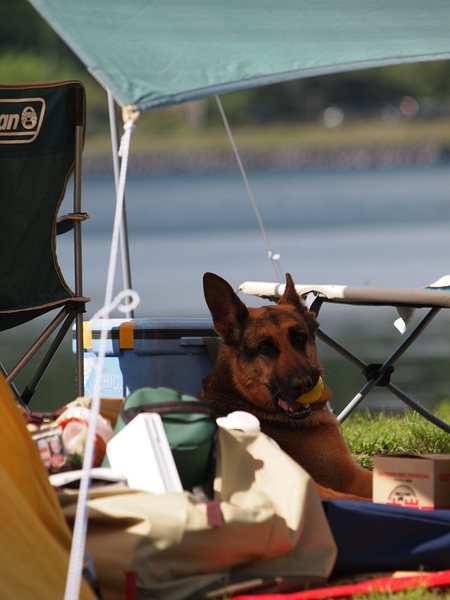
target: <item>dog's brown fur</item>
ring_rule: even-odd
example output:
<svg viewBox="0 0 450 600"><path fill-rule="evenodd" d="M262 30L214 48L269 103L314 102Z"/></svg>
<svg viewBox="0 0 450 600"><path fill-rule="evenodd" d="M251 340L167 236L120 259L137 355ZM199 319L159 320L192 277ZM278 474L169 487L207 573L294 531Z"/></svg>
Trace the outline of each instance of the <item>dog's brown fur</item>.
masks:
<svg viewBox="0 0 450 600"><path fill-rule="evenodd" d="M311 405L310 412L294 400L312 389L323 374L316 350L315 333L318 326L315 317L299 299L290 275L286 274L286 290L278 304L259 308L247 308L224 279L208 272L204 276L204 295L213 319L215 330L222 340L217 363L204 379L200 398L213 404L219 417L237 410L251 412L259 419L262 431L275 440L281 448L309 472L315 482L322 498L368 499L372 497L372 474L356 464L340 432L337 418L325 407L332 394L326 386L320 399ZM284 410L279 404L280 400L285 408L298 409L295 413Z"/></svg>

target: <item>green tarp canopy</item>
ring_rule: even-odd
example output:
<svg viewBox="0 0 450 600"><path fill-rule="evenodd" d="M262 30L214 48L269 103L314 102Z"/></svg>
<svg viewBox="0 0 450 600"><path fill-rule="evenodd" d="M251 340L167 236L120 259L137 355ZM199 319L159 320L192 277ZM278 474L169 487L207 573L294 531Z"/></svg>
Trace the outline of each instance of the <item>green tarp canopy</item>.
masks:
<svg viewBox="0 0 450 600"><path fill-rule="evenodd" d="M286 0L28 0L121 105L134 105L142 112L157 108L247 88L324 74L397 64L448 59L450 55L450 1L444 0Z"/></svg>

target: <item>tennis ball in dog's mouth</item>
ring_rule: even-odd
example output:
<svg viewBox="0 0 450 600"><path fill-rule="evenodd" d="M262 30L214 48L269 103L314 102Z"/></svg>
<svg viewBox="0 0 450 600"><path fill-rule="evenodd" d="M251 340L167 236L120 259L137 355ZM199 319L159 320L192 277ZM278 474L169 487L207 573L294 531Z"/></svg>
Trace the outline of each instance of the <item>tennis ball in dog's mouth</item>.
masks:
<svg viewBox="0 0 450 600"><path fill-rule="evenodd" d="M299 396L296 400L297 403L304 404L311 404L317 401L321 396L323 392L324 388L324 383L322 377L319 377L318 381L312 390Z"/></svg>

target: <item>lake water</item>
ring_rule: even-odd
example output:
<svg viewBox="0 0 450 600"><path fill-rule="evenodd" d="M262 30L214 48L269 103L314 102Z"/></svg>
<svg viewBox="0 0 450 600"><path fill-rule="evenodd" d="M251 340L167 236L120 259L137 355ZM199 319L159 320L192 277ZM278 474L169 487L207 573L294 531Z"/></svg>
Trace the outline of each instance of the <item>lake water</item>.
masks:
<svg viewBox="0 0 450 600"><path fill-rule="evenodd" d="M359 286L414 288L421 287L450 272L450 201L450 165L383 169L251 172L247 175L273 251L280 254L282 269L291 273L297 283L332 283ZM267 247L239 173L129 175L126 196L133 286L142 298L135 317L208 317L202 291L202 276L205 271L213 271L226 279L235 287L245 280L275 281L275 277L267 256ZM92 217L83 225L84 294L91 297L87 318L103 305L115 200L113 177L85 175L83 186L83 207ZM450 371L449 319L445 311L440 313L422 339L402 360L395 374L395 382L426 404L447 396ZM323 329L350 344L353 350L369 363L382 360L401 338L392 323L397 316L394 308L351 308L344 306L324 306L320 318ZM59 405L73 398L71 382L72 358L69 341L59 361L49 372L35 401L38 406ZM320 354L338 407L364 384L361 375L319 343ZM71 241L58 238L58 257L68 281L72 267ZM6 332L0 339L12 358L24 338ZM363 404L372 408L385 405L385 398L394 409L404 406L380 389L375 400ZM115 288L119 290L122 284L119 258ZM257 298L243 297L244 301L253 306L262 304Z"/></svg>

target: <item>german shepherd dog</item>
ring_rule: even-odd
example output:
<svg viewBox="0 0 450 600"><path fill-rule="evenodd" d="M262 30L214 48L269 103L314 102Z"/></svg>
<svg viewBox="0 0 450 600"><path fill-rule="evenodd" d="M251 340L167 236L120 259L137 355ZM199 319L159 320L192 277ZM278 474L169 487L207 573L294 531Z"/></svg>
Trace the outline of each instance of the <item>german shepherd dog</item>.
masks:
<svg viewBox="0 0 450 600"><path fill-rule="evenodd" d="M317 355L315 333L318 327L315 317L300 300L290 275L286 274L286 289L278 304L256 308L246 307L226 281L215 274L205 273L203 281L205 299L212 316L215 330L222 340L216 364L204 380L199 398L212 404L215 408L218 417L240 410L252 413L259 419L262 431L278 443L281 448L305 469L316 483L320 497L328 499L372 499L372 473L358 466L339 430L338 421L325 405L332 395L326 385L317 401L303 404L301 396L308 400L313 390L321 389L323 371Z"/></svg>

